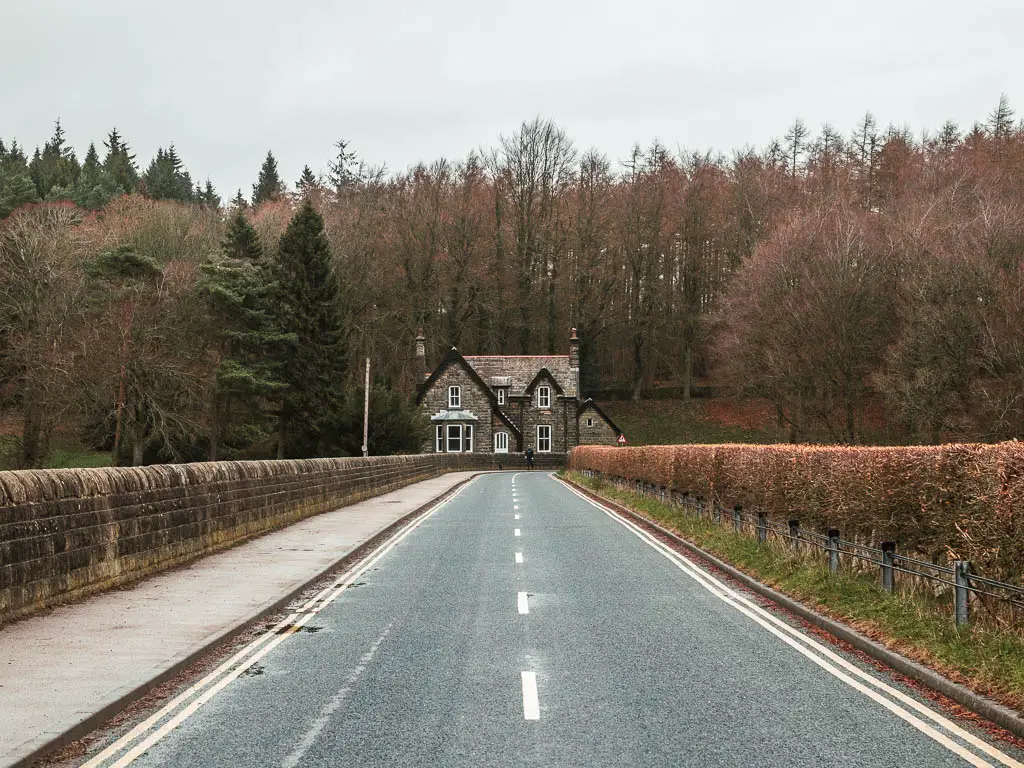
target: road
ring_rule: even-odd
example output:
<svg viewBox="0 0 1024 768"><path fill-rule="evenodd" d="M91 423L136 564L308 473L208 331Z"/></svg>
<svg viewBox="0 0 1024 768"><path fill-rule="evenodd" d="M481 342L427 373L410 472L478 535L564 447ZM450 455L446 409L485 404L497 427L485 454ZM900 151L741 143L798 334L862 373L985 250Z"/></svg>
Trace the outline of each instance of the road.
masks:
<svg viewBox="0 0 1024 768"><path fill-rule="evenodd" d="M408 529L354 572L285 620L276 633L268 633L88 765L189 766L901 766L1022 765L985 741L980 740L873 671L810 638L581 497L544 472L481 475Z"/></svg>

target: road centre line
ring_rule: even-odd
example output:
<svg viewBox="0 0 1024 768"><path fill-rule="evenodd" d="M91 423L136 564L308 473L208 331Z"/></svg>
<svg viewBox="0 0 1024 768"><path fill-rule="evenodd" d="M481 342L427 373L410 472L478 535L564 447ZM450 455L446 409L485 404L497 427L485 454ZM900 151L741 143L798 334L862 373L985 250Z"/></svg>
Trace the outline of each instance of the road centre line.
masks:
<svg viewBox="0 0 1024 768"><path fill-rule="evenodd" d="M521 552L516 552L515 555L515 560L516 564L521 564L524 562L523 557L523 553Z"/></svg>
<svg viewBox="0 0 1024 768"><path fill-rule="evenodd" d="M515 520L519 520L520 519L520 515L519 514L515 514L514 517Z"/></svg>
<svg viewBox="0 0 1024 768"><path fill-rule="evenodd" d="M527 592L521 591L517 593L517 600L518 614L525 615L529 613L528 598Z"/></svg>
<svg viewBox="0 0 1024 768"><path fill-rule="evenodd" d="M519 528L515 528L514 531L514 536L519 537L521 534L521 532Z"/></svg>
<svg viewBox="0 0 1024 768"><path fill-rule="evenodd" d="M709 592L748 617L826 671L873 700L970 763L976 766L992 766L902 708L851 677L856 676L911 708L972 746L1011 768L1024 768L1023 764L978 738L920 702L874 677L759 606L706 572L687 558L664 544L639 526L559 480L573 493L597 508L628 529L650 546L657 550ZM826 657L828 661L813 654L812 649Z"/></svg>
<svg viewBox="0 0 1024 768"><path fill-rule="evenodd" d="M539 720L539 700L536 681L536 674L532 671L521 671L521 677L523 700L523 705L524 719L529 720Z"/></svg>
<svg viewBox="0 0 1024 768"><path fill-rule="evenodd" d="M518 510L519 508L519 506L518 505L514 505L514 510Z"/></svg>
<svg viewBox="0 0 1024 768"><path fill-rule="evenodd" d="M80 767L95 768L136 741L183 704L208 686L212 685L182 711L111 765L111 768L120 768L128 765L188 718L200 707L264 656L307 623L318 613L333 602L353 583L428 518L459 496L470 483L467 483L412 521L364 562L359 563L259 637L247 645L212 672L180 694L159 710ZM232 669L243 658L244 663Z"/></svg>

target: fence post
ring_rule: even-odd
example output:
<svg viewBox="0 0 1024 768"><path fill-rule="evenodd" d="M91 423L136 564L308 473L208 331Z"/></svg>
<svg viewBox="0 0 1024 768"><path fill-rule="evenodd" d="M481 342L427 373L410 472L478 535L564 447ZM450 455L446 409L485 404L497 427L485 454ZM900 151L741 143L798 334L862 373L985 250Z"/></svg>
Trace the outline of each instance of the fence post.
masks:
<svg viewBox="0 0 1024 768"><path fill-rule="evenodd" d="M968 625L969 619L970 561L954 561L955 599L955 619L958 626Z"/></svg>
<svg viewBox="0 0 1024 768"><path fill-rule="evenodd" d="M894 571L893 567L895 559L896 542L881 542L882 557L881 576L883 589L890 592L894 591Z"/></svg>
<svg viewBox="0 0 1024 768"><path fill-rule="evenodd" d="M790 546L795 549L796 549L799 537L799 519L788 520L790 540Z"/></svg>
<svg viewBox="0 0 1024 768"><path fill-rule="evenodd" d="M722 509L720 505L716 502L712 502L713 519L715 523L721 523L721 515Z"/></svg>
<svg viewBox="0 0 1024 768"><path fill-rule="evenodd" d="M768 525L766 515L762 512L758 514L757 527L757 539L759 544L766 542Z"/></svg>
<svg viewBox="0 0 1024 768"><path fill-rule="evenodd" d="M828 537L829 569L831 573L837 573L839 570L840 559L839 558L839 541L840 531L837 529L829 529L827 533Z"/></svg>
<svg viewBox="0 0 1024 768"><path fill-rule="evenodd" d="M695 507L696 515L699 519L703 517L703 509L704 511L703 499L700 495L695 498Z"/></svg>
<svg viewBox="0 0 1024 768"><path fill-rule="evenodd" d="M733 513L733 517L734 527L736 532L741 532L742 522L742 506L738 505L734 507Z"/></svg>

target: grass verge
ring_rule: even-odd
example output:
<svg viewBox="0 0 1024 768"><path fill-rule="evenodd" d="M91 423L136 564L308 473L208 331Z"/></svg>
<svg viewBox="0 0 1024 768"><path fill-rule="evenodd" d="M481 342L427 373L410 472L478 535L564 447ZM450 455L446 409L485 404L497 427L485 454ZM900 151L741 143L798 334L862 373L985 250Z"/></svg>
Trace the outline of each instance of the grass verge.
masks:
<svg viewBox="0 0 1024 768"><path fill-rule="evenodd" d="M566 478L638 512L762 582L884 644L907 657L932 667L951 679L1019 711L1024 711L1024 636L1019 629L994 627L978 624L958 629L952 619L952 608L921 596L884 592L872 575L844 571L832 576L823 564L795 556L776 546L758 544L754 538L734 532L731 527L689 514L684 510L569 471Z"/></svg>
<svg viewBox="0 0 1024 768"><path fill-rule="evenodd" d="M625 434L632 445L654 445L740 443L771 443L776 441L774 432L767 429L758 429L722 424L707 414L707 400L645 400L640 402L622 401L608 401L599 403L602 408Z"/></svg>

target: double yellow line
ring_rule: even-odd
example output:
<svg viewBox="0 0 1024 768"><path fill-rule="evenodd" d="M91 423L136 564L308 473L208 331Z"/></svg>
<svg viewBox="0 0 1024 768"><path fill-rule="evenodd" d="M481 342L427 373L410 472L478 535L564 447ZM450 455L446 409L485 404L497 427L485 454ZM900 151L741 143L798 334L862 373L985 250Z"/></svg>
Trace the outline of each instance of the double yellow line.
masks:
<svg viewBox="0 0 1024 768"><path fill-rule="evenodd" d="M240 650L209 674L170 701L163 707L82 765L81 768L122 768L129 765L185 721L201 707L242 674L305 625L315 616L334 601L364 573L378 562L428 518L459 495L467 483L410 522L367 559L342 575L334 582Z"/></svg>

